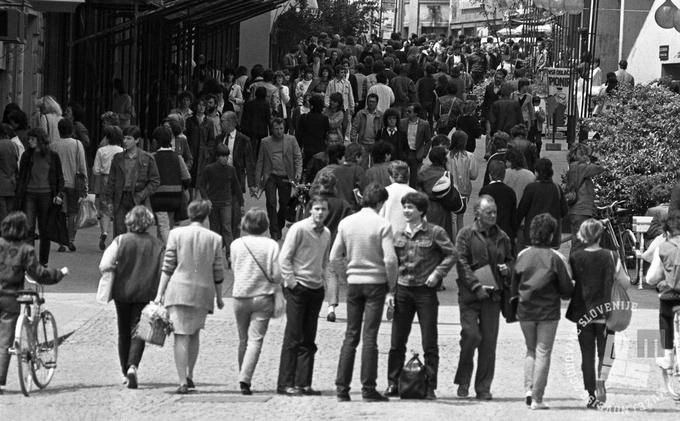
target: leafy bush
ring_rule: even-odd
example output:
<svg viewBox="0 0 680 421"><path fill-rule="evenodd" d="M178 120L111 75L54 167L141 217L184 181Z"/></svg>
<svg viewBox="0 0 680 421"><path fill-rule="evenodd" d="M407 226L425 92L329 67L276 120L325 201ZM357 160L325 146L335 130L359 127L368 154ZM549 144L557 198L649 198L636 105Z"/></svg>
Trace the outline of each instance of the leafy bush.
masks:
<svg viewBox="0 0 680 421"><path fill-rule="evenodd" d="M680 114L680 96L663 86L637 85L632 91L623 89L613 94L607 101L609 106L598 115L587 120L590 129L599 133L600 139L590 140L594 153L607 171L595 179L598 200L609 202L616 200L628 200L627 207L637 214L643 214L650 207L656 205L652 191L657 186L666 185L671 186L676 183L680 174L680 160L677 155L680 150L680 126L677 121Z"/></svg>

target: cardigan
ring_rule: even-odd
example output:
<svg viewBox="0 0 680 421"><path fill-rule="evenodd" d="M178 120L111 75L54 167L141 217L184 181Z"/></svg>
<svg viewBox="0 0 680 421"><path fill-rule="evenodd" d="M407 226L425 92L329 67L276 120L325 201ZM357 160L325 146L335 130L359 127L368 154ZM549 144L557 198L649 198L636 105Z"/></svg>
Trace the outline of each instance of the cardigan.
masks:
<svg viewBox="0 0 680 421"><path fill-rule="evenodd" d="M246 234L232 242L230 246L230 253L234 278L232 294L233 298L245 298L266 295L273 295L278 284L282 283L282 277L280 267L278 263L279 249L278 243L270 238Z"/></svg>

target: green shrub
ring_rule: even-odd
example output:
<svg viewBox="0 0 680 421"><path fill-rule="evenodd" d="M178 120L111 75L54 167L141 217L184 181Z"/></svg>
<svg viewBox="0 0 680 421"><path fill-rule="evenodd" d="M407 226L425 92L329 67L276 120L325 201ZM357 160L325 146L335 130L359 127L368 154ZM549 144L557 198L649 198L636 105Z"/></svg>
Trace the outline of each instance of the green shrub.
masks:
<svg viewBox="0 0 680 421"><path fill-rule="evenodd" d="M598 201L609 202L616 200L628 200L627 206L636 214L643 214L650 207L655 205L652 193L653 188L660 185L674 185L678 180L680 169L680 96L661 86L638 85L632 90L622 90L616 93L608 100L611 106L598 115L587 120L590 129L599 133L602 138L590 141L593 151L607 171L595 179Z"/></svg>

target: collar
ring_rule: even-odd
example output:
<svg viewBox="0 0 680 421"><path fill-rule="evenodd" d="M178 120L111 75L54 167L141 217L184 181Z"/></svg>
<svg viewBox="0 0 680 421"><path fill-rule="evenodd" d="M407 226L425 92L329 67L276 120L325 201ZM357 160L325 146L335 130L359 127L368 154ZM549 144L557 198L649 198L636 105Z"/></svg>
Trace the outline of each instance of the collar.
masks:
<svg viewBox="0 0 680 421"><path fill-rule="evenodd" d="M172 151L174 150L170 147L164 148L165 147L161 147L157 149L157 152L164 151Z"/></svg>
<svg viewBox="0 0 680 421"><path fill-rule="evenodd" d="M415 121L408 120L408 124L411 125L415 125L419 124L419 120L415 120Z"/></svg>
<svg viewBox="0 0 680 421"><path fill-rule="evenodd" d="M489 184L502 183L502 180L493 180L492 182L491 180Z"/></svg>
<svg viewBox="0 0 680 421"><path fill-rule="evenodd" d="M407 223L404 229L404 233L411 238L413 238L418 232L419 231L427 232L428 228L428 226L427 222L423 219L420 224L419 224L411 231L408 224Z"/></svg>
<svg viewBox="0 0 680 421"><path fill-rule="evenodd" d="M313 221L312 217L311 216L307 218L307 219L309 226L312 230L313 231L318 234L322 234L324 232L325 228L325 226L323 225L319 227L316 226Z"/></svg>
<svg viewBox="0 0 680 421"><path fill-rule="evenodd" d="M235 139L237 131L235 128L234 130L229 133L228 135L229 137L233 137Z"/></svg>
<svg viewBox="0 0 680 421"><path fill-rule="evenodd" d="M476 220L475 220L472 226L472 230L483 234L495 235L498 231L498 226L496 225L491 226L488 230L484 231L482 231L478 221Z"/></svg>
<svg viewBox="0 0 680 421"><path fill-rule="evenodd" d="M138 153L135 147L135 150L131 152L130 150L125 150L125 157L132 159L136 158L136 157Z"/></svg>

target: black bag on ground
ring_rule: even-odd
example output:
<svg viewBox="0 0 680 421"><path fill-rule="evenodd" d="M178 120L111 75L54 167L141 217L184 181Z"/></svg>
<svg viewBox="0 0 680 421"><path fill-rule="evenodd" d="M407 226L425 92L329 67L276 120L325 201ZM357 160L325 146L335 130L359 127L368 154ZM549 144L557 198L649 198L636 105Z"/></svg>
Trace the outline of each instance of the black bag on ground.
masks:
<svg viewBox="0 0 680 421"><path fill-rule="evenodd" d="M404 365L399 378L399 395L401 399L425 399L427 393L428 379L427 369L418 357L418 353L414 353L412 358Z"/></svg>

